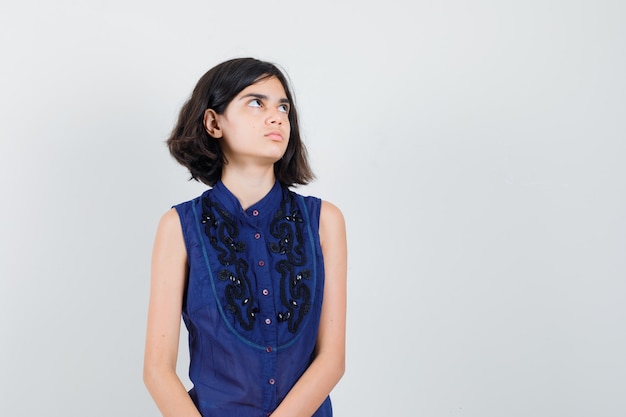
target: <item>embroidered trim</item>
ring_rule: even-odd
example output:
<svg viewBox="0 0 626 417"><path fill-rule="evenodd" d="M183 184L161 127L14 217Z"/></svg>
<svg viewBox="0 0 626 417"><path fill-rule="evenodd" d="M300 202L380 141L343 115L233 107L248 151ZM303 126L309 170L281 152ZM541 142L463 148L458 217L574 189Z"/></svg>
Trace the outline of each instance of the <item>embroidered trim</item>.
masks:
<svg viewBox="0 0 626 417"><path fill-rule="evenodd" d="M277 240L268 243L271 252L279 255L275 268L280 275L279 286L279 295L280 303L276 317L278 323L286 323L289 332L295 335L306 315L310 312L314 295L310 286L313 275L310 268L303 231L306 223L292 192L285 191L279 207L270 224L270 235ZM246 242L237 240L240 232L237 222L230 213L207 196L202 198L202 213L201 222L204 226L204 232L216 253L221 267L216 271L218 280L224 283L225 310L229 311L244 330L253 330L259 310L249 275L250 266L244 258L247 247Z"/></svg>
<svg viewBox="0 0 626 417"><path fill-rule="evenodd" d="M302 267L307 265L307 258L302 231L304 221L292 193L289 193L287 197L282 200L279 209L276 213L270 225L270 234L279 241L270 243L269 248L273 252L287 257L277 262L276 269L281 274L280 285L280 300L284 309L276 315L279 323L287 322L290 333L296 333L304 317L310 311L312 294L305 280L310 280L312 275L309 269Z"/></svg>
<svg viewBox="0 0 626 417"><path fill-rule="evenodd" d="M235 240L239 234L239 228L228 212L207 198L202 198L202 216L201 223L205 225L205 232L212 246L216 251L218 260L223 267L217 274L219 280L227 282L225 289L226 309L232 313L240 325L246 330L251 330L254 326L259 307L255 305L254 295L248 274L249 264L243 259L237 255L244 252L246 248L245 242Z"/></svg>

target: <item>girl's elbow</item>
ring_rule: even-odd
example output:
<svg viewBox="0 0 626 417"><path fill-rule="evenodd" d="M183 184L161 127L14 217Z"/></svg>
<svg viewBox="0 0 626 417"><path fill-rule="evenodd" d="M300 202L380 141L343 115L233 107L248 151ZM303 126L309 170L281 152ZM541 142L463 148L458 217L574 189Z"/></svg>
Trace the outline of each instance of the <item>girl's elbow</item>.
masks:
<svg viewBox="0 0 626 417"><path fill-rule="evenodd" d="M341 357L338 362L336 369L337 374L337 378L338 380L342 378L345 373L346 369L346 364L345 357Z"/></svg>
<svg viewBox="0 0 626 417"><path fill-rule="evenodd" d="M165 376L164 373L165 371L160 367L150 363L146 362L143 368L143 381L146 388L150 391L163 380Z"/></svg>
<svg viewBox="0 0 626 417"><path fill-rule="evenodd" d="M155 374L156 374L153 367L147 364L144 364L143 371L143 380L144 384L149 391L158 379Z"/></svg>
<svg viewBox="0 0 626 417"><path fill-rule="evenodd" d="M337 382L342 378L345 373L346 367L345 355L334 355L329 362L329 367Z"/></svg>

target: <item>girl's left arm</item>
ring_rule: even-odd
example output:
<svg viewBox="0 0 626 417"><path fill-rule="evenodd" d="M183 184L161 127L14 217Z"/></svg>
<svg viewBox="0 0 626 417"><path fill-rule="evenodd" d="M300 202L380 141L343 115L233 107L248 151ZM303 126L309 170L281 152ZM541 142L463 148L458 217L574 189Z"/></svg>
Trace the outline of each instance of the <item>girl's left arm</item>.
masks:
<svg viewBox="0 0 626 417"><path fill-rule="evenodd" d="M325 278L324 295L314 360L278 407L272 414L272 417L310 417L320 406L343 375L345 368L346 308L347 288L347 246L345 222L341 211L331 203L322 201L320 217L320 239L324 260Z"/></svg>

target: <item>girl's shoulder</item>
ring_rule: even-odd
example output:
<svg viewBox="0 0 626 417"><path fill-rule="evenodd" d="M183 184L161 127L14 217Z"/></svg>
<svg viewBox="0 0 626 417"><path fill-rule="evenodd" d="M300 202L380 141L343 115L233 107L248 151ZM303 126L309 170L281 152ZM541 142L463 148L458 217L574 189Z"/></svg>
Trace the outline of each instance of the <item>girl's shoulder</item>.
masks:
<svg viewBox="0 0 626 417"><path fill-rule="evenodd" d="M329 227L336 227L340 226L343 228L345 220L342 212L339 207L329 201L325 200L321 200L320 220L321 226L325 225Z"/></svg>

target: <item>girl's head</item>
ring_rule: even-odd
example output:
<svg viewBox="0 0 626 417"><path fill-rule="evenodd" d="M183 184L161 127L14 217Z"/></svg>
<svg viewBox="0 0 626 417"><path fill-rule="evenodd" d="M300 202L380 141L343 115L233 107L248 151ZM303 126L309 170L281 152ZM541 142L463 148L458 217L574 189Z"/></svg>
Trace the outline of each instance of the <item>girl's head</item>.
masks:
<svg viewBox="0 0 626 417"><path fill-rule="evenodd" d="M212 186L221 178L223 166L227 161L221 146L220 139L213 138L207 131L205 124L205 110L211 109L218 114L223 114L231 101L245 88L258 82L274 77L281 82L290 105L288 116L290 124L290 135L287 148L282 158L274 163L274 170L277 180L285 186L308 183L314 177L309 165L306 150L300 136L297 113L290 87L284 75L274 64L251 58L239 58L226 61L212 68L201 77L194 89L191 96L181 109L177 123L167 142L171 154L179 163L188 168L192 178Z"/></svg>

